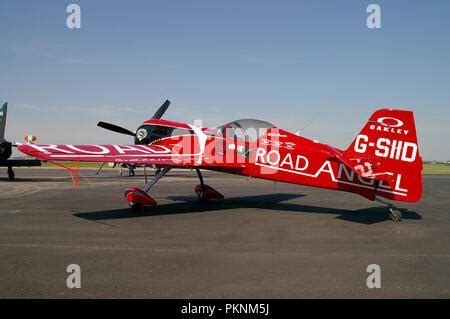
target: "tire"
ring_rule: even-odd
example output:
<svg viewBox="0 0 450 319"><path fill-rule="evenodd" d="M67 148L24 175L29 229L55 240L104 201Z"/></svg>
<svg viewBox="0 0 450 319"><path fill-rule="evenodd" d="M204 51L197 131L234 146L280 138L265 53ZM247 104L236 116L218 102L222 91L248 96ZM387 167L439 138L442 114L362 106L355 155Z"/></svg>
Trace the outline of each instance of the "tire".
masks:
<svg viewBox="0 0 450 319"><path fill-rule="evenodd" d="M129 176L133 177L134 175L135 177L135 173L134 170L130 169L132 170L129 170Z"/></svg>
<svg viewBox="0 0 450 319"><path fill-rule="evenodd" d="M130 201L129 205L131 209L136 210L140 210L142 207L143 206L139 203L131 203Z"/></svg>
<svg viewBox="0 0 450 319"><path fill-rule="evenodd" d="M209 200L209 198L204 198L203 194L205 193L202 191L201 191L197 193L198 199L199 197L200 202L208 202Z"/></svg>
<svg viewBox="0 0 450 319"><path fill-rule="evenodd" d="M389 218L394 221L401 221L402 219L402 213L397 209L393 207L390 207L389 210Z"/></svg>

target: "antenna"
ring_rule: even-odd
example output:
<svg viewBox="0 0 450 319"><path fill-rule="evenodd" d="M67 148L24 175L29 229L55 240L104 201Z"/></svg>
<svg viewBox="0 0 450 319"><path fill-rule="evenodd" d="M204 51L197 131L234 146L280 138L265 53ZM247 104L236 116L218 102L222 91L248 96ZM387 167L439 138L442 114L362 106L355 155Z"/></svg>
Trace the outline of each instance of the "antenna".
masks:
<svg viewBox="0 0 450 319"><path fill-rule="evenodd" d="M301 130L302 131L316 120L320 115L321 114L318 114L315 116L301 128L300 129L300 130L296 132L296 135L300 135Z"/></svg>

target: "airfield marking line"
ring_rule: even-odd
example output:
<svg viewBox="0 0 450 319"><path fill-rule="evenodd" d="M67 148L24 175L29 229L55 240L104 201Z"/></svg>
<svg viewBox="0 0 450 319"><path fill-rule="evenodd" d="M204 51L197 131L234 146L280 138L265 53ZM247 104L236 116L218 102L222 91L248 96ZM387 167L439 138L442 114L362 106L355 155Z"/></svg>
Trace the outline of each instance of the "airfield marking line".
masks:
<svg viewBox="0 0 450 319"><path fill-rule="evenodd" d="M207 251L201 248L199 249L170 249L156 248L116 247L109 247L91 246L89 247L73 245L61 245L27 244L10 244L0 243L0 247L21 248L39 248L62 249L73 249L96 250L112 250L110 251L118 250L141 251L166 252L193 253L191 252L203 253ZM318 256L317 253L291 252L278 252L284 255L314 256L316 257L326 256L334 256L338 257L345 256L373 256L373 254L367 253L322 253ZM377 254L377 256L390 257L427 257L450 258L450 254ZM233 251L230 253L237 254L272 254L272 251L263 252L247 251ZM228 253L228 251L219 251L222 253ZM215 249L216 253L217 249Z"/></svg>

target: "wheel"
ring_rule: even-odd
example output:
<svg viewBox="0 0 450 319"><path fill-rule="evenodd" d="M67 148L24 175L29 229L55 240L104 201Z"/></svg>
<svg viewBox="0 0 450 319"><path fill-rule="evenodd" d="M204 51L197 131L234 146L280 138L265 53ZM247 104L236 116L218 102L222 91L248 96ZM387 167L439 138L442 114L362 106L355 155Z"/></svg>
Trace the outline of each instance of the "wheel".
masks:
<svg viewBox="0 0 450 319"><path fill-rule="evenodd" d="M13 168L8 168L8 177L10 181L13 181L15 178L15 174L13 170L11 169Z"/></svg>
<svg viewBox="0 0 450 319"><path fill-rule="evenodd" d="M142 205L139 203L135 203L129 202L130 209L131 207L133 210L137 210L141 209Z"/></svg>
<svg viewBox="0 0 450 319"><path fill-rule="evenodd" d="M397 209L395 207L391 206L389 209L389 216L391 220L396 221L401 221L402 217L402 213Z"/></svg>
<svg viewBox="0 0 450 319"><path fill-rule="evenodd" d="M157 168L155 171L155 176L159 174L161 172L161 168Z"/></svg>
<svg viewBox="0 0 450 319"><path fill-rule="evenodd" d="M196 192L197 195L199 200L202 202L208 202L209 200L209 198L205 196L204 192L206 191L203 190L198 190L200 191Z"/></svg>
<svg viewBox="0 0 450 319"><path fill-rule="evenodd" d="M130 169L129 172L129 176L135 176L135 173L133 169Z"/></svg>

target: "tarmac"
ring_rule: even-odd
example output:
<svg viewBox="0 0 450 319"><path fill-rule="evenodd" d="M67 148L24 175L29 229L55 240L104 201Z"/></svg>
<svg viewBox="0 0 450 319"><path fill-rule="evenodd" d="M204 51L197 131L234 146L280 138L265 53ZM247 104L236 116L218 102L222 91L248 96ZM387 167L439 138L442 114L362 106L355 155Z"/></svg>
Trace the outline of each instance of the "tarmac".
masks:
<svg viewBox="0 0 450 319"><path fill-rule="evenodd" d="M424 191L422 201L413 204L399 202L393 203L403 211L403 220L399 222L389 220L387 207L354 194L273 182L211 172L204 172L205 182L225 195L225 200L200 203L193 191L198 180L194 171L172 171L150 190L150 195L158 202L158 206L137 211L130 209L122 193L127 186L144 186L142 170L138 170L135 177L119 176L117 170L107 169L94 177L95 170L81 170L88 180L80 179L79 188L75 189L67 172L60 169L16 168L16 181L8 182L2 169L0 180L0 298L450 298L450 175L423 175ZM81 270L81 288L69 289L66 284L69 264L78 264ZM381 270L381 288L368 288L366 281L370 274L366 268L372 264L379 265Z"/></svg>

